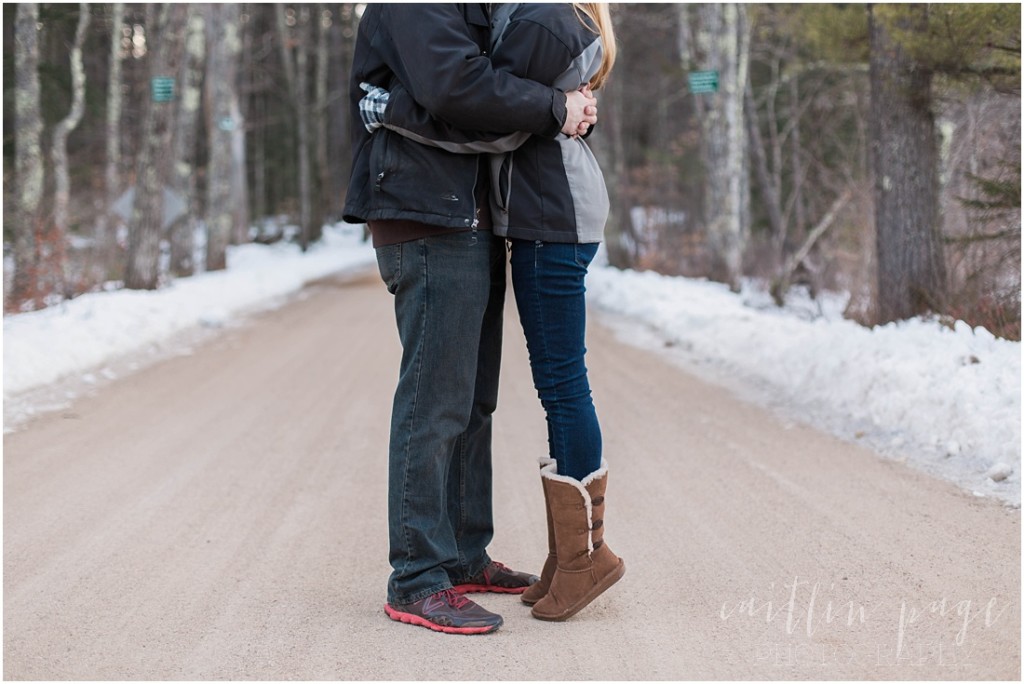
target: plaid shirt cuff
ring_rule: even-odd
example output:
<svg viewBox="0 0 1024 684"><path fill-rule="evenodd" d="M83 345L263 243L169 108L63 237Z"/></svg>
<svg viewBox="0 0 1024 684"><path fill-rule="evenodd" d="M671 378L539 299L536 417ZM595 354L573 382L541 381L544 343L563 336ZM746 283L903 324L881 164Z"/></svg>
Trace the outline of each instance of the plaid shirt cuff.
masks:
<svg viewBox="0 0 1024 684"><path fill-rule="evenodd" d="M365 127L371 133L382 126L384 121L384 113L388 104L389 92L382 88L366 83L361 83L359 87L367 93L359 102L360 114Z"/></svg>

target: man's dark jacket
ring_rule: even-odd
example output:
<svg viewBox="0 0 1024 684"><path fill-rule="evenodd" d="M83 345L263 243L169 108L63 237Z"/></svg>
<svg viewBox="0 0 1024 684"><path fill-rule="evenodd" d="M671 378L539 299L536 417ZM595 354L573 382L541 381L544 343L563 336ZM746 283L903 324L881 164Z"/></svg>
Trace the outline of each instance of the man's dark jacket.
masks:
<svg viewBox="0 0 1024 684"><path fill-rule="evenodd" d="M349 86L353 165L344 210L344 221L356 223L373 220L402 219L451 228L474 227L476 210L474 191L481 168L476 155L457 154L415 143L389 130L379 128L372 136L362 124L357 102L365 95L358 84L367 82L390 90L399 82L424 109L457 127L499 133L523 131L549 137L556 137L565 119L565 97L561 91L493 69L486 52L490 43L490 20L483 4L369 4L360 22Z"/></svg>

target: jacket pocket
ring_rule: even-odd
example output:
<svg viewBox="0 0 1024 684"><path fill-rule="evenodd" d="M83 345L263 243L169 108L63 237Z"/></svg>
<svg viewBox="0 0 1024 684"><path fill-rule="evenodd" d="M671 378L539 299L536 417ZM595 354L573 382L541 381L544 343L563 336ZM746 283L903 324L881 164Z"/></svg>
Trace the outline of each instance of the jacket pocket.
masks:
<svg viewBox="0 0 1024 684"><path fill-rule="evenodd" d="M511 189L512 184L511 179L513 167L514 153L510 152L504 155L498 172L497 181L497 191L496 204L501 211L507 214L509 212Z"/></svg>

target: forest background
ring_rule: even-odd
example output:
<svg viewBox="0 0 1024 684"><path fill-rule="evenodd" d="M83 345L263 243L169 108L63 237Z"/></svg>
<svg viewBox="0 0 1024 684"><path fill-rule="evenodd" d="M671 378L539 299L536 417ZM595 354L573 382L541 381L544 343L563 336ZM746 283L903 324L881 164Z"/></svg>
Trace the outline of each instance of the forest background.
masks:
<svg viewBox="0 0 1024 684"><path fill-rule="evenodd" d="M738 289L743 279L758 279L781 303L792 286L849 292L846 316L869 326L924 314L980 325L1006 338L1020 340L1021 222L1020 4L642 4L612 4L620 56L606 89L599 91L600 122L588 141L602 163L613 205L606 232L609 260L616 266L717 280ZM293 240L305 248L319 239L324 225L339 221L349 168L349 67L362 4L40 4L4 4L4 312L39 309L92 290L153 289L196 272L225 268L228 244Z"/></svg>

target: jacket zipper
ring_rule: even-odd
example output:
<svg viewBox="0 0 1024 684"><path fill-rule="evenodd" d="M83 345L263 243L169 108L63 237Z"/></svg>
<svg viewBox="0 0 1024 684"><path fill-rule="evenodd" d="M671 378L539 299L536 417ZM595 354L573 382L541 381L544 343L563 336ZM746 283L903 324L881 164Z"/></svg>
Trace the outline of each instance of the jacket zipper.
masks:
<svg viewBox="0 0 1024 684"><path fill-rule="evenodd" d="M390 140L386 136L383 142L384 146L381 161L381 170L376 177L374 184L375 191L380 191L384 179L388 168L389 144Z"/></svg>
<svg viewBox="0 0 1024 684"><path fill-rule="evenodd" d="M478 209L476 203L476 187L479 180L479 170L481 161L478 159L475 171L473 187L471 195L472 197L472 207L471 214L472 218L471 229L471 239L470 244L474 246L477 242L477 235L479 222Z"/></svg>

